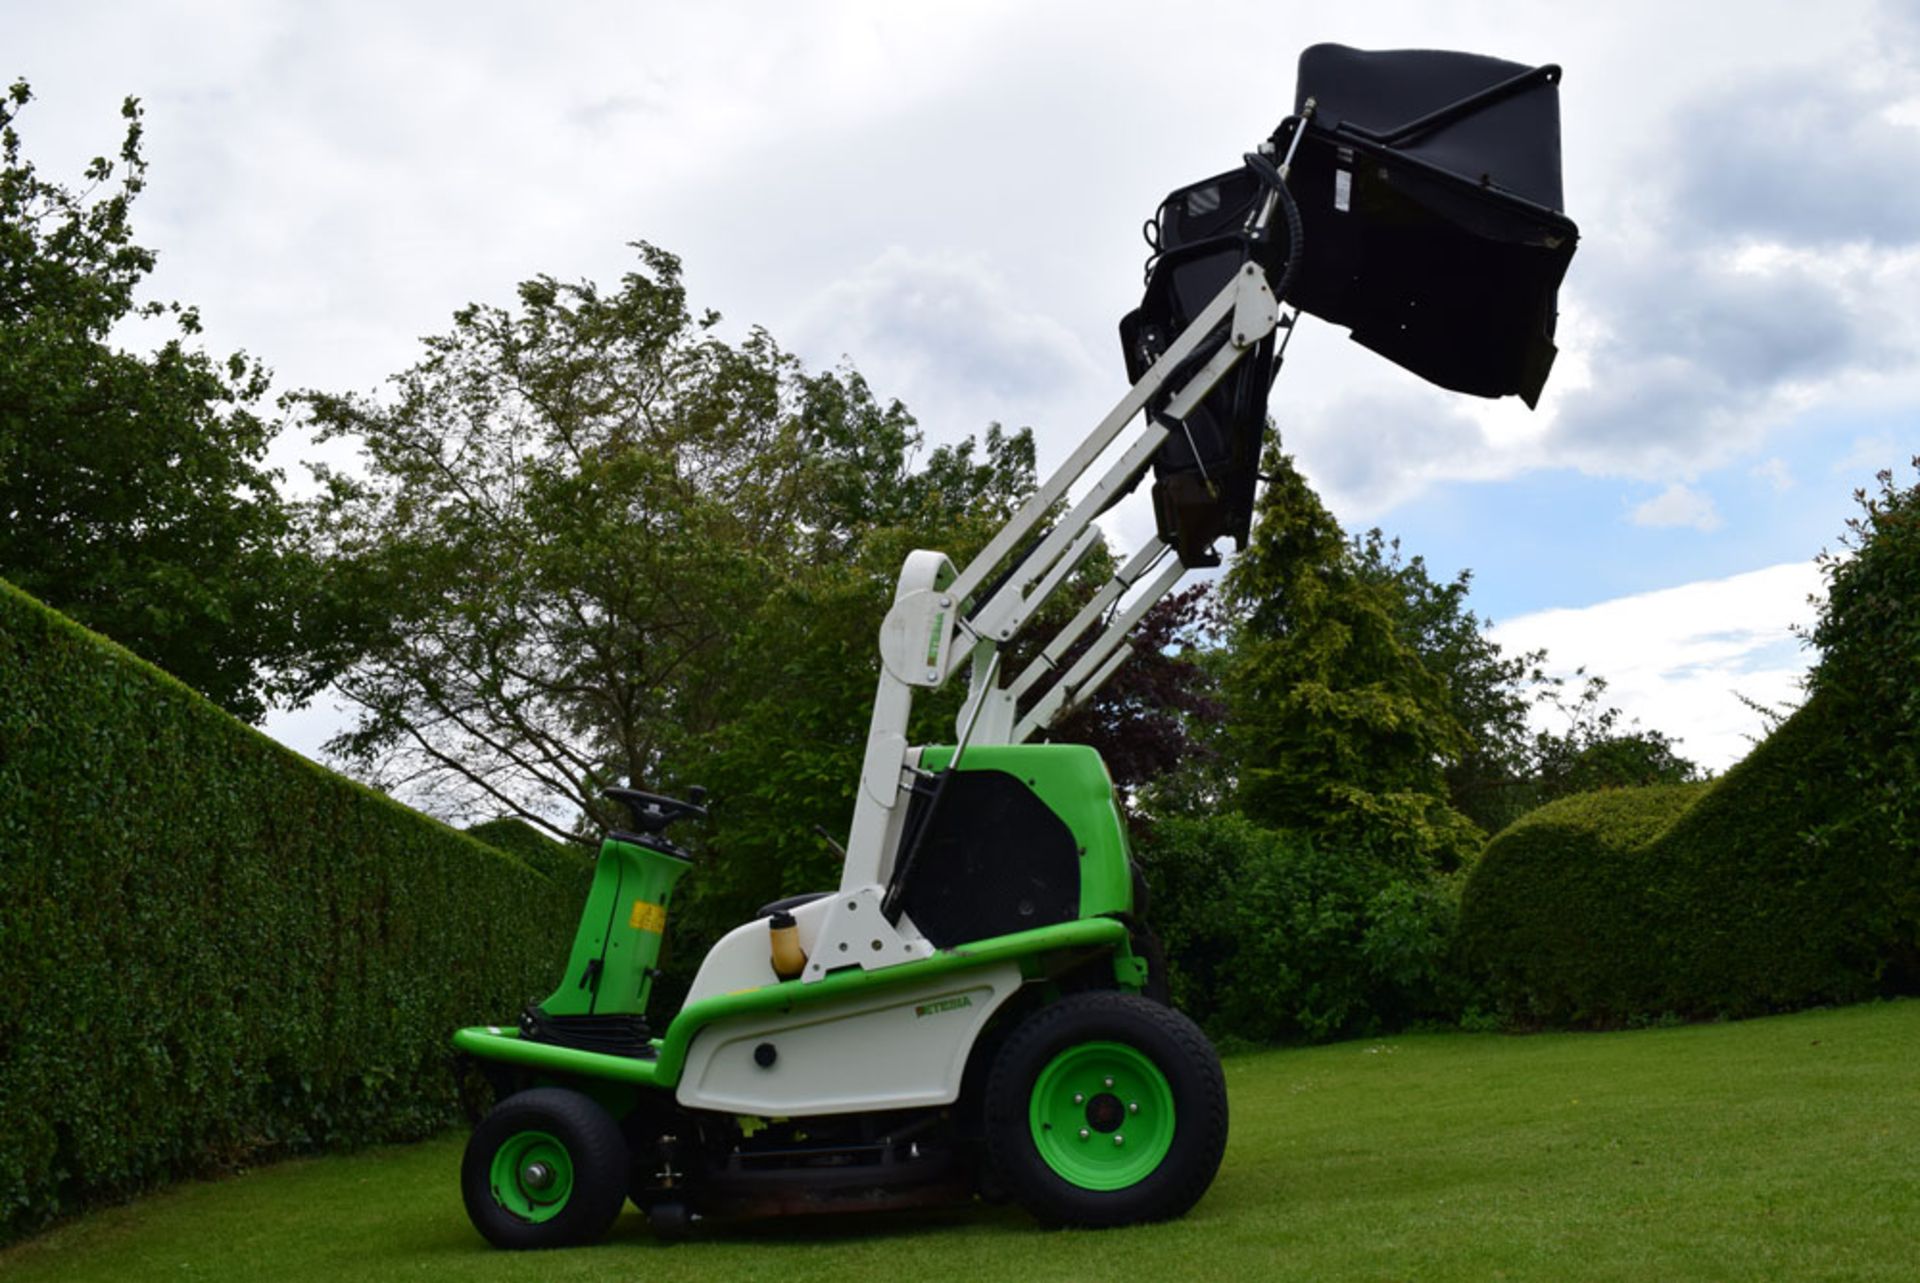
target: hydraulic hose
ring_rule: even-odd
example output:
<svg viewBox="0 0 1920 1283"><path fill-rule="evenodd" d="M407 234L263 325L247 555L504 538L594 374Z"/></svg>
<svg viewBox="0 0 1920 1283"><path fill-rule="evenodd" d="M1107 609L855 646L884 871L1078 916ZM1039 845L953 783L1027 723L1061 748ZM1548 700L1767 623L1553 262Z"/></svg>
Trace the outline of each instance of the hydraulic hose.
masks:
<svg viewBox="0 0 1920 1283"><path fill-rule="evenodd" d="M1296 274L1304 239L1303 222L1296 202L1278 168L1266 157L1257 153L1246 153L1243 158L1248 168L1277 198L1277 202L1286 220L1288 242L1286 259L1279 279L1273 286L1276 302L1283 302Z"/></svg>

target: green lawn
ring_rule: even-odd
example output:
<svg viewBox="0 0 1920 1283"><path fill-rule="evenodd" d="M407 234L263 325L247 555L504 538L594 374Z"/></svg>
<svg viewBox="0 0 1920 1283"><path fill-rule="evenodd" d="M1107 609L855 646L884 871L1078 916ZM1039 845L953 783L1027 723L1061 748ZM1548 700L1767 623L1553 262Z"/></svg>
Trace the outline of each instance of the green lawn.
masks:
<svg viewBox="0 0 1920 1283"><path fill-rule="evenodd" d="M1174 1224L1111 1232L1043 1232L1006 1207L924 1216L702 1228L693 1241L662 1247L630 1211L604 1246L534 1257L491 1251L467 1226L455 1182L461 1139L285 1164L224 1181L187 1185L76 1221L0 1254L0 1277L12 1282L90 1279L734 1280L1073 1279L1304 1279L1427 1280L1914 1279L1920 1276L1920 1000L1740 1023L1599 1035L1424 1035L1241 1056L1227 1061L1234 1134L1218 1183L1190 1216Z"/></svg>

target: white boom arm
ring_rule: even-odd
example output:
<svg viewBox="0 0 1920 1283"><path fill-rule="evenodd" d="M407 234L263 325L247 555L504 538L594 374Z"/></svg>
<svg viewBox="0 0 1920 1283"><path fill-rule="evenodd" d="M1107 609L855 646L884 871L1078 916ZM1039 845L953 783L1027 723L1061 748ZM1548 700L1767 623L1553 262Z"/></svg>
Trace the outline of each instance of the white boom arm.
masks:
<svg viewBox="0 0 1920 1283"><path fill-rule="evenodd" d="M882 887L891 873L911 774L906 736L915 688L939 689L964 664L971 666L972 684L961 724L972 723L971 744L1022 742L1085 701L1131 653L1123 637L1187 570L1164 542L1156 538L1127 561L1008 687L998 686L998 647L1016 637L1099 541L1094 520L1138 481L1169 434L1167 423L1180 421L1278 325L1278 305L1264 271L1250 262L1239 271L971 563L958 573L943 554L922 550L909 556L879 638L882 663L841 886L843 895ZM1120 436L1224 324L1229 334L1216 353L1175 389L1164 411L1150 420L1060 521L990 590L983 587ZM1074 643L1103 618L1107 624L1080 658L1063 673L1058 668ZM1142 583L1145 587L1115 614L1123 597ZM1019 703L1034 697L1025 716L1017 716Z"/></svg>

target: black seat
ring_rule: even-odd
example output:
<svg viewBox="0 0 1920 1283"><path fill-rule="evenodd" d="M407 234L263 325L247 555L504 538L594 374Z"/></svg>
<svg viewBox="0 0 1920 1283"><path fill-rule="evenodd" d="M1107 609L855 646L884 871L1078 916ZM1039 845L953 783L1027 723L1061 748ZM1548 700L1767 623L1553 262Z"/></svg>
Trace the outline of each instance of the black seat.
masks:
<svg viewBox="0 0 1920 1283"><path fill-rule="evenodd" d="M767 917L780 912L790 912L794 909L835 893L831 891L818 891L790 896L764 905L758 910L757 917Z"/></svg>

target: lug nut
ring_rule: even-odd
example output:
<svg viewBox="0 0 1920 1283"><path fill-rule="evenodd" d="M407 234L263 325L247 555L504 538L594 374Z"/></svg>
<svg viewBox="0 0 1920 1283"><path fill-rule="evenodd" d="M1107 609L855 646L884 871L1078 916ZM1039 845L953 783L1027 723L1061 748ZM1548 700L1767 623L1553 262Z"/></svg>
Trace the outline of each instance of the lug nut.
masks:
<svg viewBox="0 0 1920 1283"><path fill-rule="evenodd" d="M1140 1106L1137 1102L1129 1102L1128 1107L1128 1112L1131 1114L1138 1114Z"/></svg>
<svg viewBox="0 0 1920 1283"><path fill-rule="evenodd" d="M1088 1128L1083 1127L1078 1131L1079 1138L1084 1141L1090 1138L1090 1132Z"/></svg>
<svg viewBox="0 0 1920 1283"><path fill-rule="evenodd" d="M1075 1093L1073 1097L1073 1104L1078 1105L1084 1104L1085 1098L1084 1093Z"/></svg>
<svg viewBox="0 0 1920 1283"><path fill-rule="evenodd" d="M1120 1133L1115 1132L1113 1139L1113 1143L1115 1147L1120 1147L1124 1145L1124 1136Z"/></svg>
<svg viewBox="0 0 1920 1283"><path fill-rule="evenodd" d="M1110 1090L1114 1085L1114 1080L1110 1075L1104 1079L1104 1086Z"/></svg>

